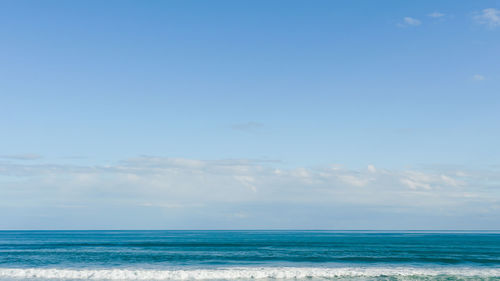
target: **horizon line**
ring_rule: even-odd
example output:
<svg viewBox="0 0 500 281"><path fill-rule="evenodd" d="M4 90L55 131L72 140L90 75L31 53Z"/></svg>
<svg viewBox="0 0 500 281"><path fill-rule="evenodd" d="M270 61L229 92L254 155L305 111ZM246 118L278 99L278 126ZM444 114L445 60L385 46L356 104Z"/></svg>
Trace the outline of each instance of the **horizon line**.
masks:
<svg viewBox="0 0 500 281"><path fill-rule="evenodd" d="M500 234L500 229L259 229L254 229L0 229L0 232L15 231L301 231L305 232L320 231L345 232L388 232L392 231L397 232L499 232Z"/></svg>

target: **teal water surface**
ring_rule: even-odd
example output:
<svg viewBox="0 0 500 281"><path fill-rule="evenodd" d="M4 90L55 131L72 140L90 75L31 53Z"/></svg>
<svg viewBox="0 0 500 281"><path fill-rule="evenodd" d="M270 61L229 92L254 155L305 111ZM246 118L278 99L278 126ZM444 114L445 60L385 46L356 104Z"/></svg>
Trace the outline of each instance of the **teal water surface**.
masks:
<svg viewBox="0 0 500 281"><path fill-rule="evenodd" d="M59 280L64 279L105 279L124 280L137 279L142 280L183 279L311 279L406 280L500 280L500 234L495 232L446 232L442 233L422 232L306 231L1 231L0 236L0 280L39 279Z"/></svg>

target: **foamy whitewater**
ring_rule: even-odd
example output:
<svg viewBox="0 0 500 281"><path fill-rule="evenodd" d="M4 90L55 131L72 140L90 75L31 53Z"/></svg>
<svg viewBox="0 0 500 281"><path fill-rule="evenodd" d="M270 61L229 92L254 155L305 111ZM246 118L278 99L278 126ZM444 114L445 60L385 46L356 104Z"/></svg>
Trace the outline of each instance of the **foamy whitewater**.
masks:
<svg viewBox="0 0 500 281"><path fill-rule="evenodd" d="M361 267L355 268L346 267L340 268L283 268L235 268L204 270L200 269L186 270L138 270L116 269L86 270L62 269L4 269L0 270L0 277L5 278L14 278L27 279L31 278L54 279L81 279L104 280L222 280L245 279L309 279L313 278L332 279L339 277L382 277L386 276L403 277L431 277L442 276L475 277L479 278L496 277L500 276L500 269L485 269L481 270L472 268L450 269L443 268L439 269L430 269L397 267L391 268L376 267L366 268Z"/></svg>
<svg viewBox="0 0 500 281"><path fill-rule="evenodd" d="M214 280L285 279L306 280L500 280L500 233L453 233L399 232L395 233L307 231L66 231L44 231L38 232L2 231L0 235L0 280Z"/></svg>

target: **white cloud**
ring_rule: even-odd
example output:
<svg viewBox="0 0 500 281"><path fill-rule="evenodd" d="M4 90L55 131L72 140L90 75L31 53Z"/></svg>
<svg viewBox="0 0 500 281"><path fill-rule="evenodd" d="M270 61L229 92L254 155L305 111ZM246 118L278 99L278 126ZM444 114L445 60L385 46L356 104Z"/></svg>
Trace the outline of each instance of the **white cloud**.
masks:
<svg viewBox="0 0 500 281"><path fill-rule="evenodd" d="M368 165L368 166L367 168L370 173L376 173L377 171L377 170L374 165Z"/></svg>
<svg viewBox="0 0 500 281"><path fill-rule="evenodd" d="M445 14L435 11L435 12L428 14L429 17L434 18L441 18L445 16Z"/></svg>
<svg viewBox="0 0 500 281"><path fill-rule="evenodd" d="M403 184L414 190L422 188L423 189L427 190L431 190L432 189L431 184L433 181L432 177L427 174L420 172L410 171L406 171L404 175L400 180Z"/></svg>
<svg viewBox="0 0 500 281"><path fill-rule="evenodd" d="M426 190L430 190L431 188L432 187L428 184L424 182L420 182L412 179L410 178L404 178L400 180L402 184L406 185L407 186L411 189L416 190L420 188L422 188Z"/></svg>
<svg viewBox="0 0 500 281"><path fill-rule="evenodd" d="M373 180L374 179L369 178L365 178L363 177L357 176L350 174L346 174L342 175L338 175L337 177L344 183L351 186L361 187L365 186Z"/></svg>
<svg viewBox="0 0 500 281"><path fill-rule="evenodd" d="M254 184L255 182L255 178L251 176L246 176L239 175L235 176L235 179L240 182L244 185L249 187L253 192L257 192L257 189Z"/></svg>
<svg viewBox="0 0 500 281"><path fill-rule="evenodd" d="M405 171L401 180L403 184L414 190L420 189L431 190L441 189L444 187L459 187L465 185L465 181L458 179L451 175L442 174L434 173L425 173L418 171ZM460 173L455 172L451 173L458 176Z"/></svg>
<svg viewBox="0 0 500 281"><path fill-rule="evenodd" d="M462 181L458 180L446 175L441 175L441 180L448 185L455 187L457 187L462 185L465 183Z"/></svg>
<svg viewBox="0 0 500 281"><path fill-rule="evenodd" d="M477 74L476 74L472 76L473 80L480 81L482 81L486 79L483 75Z"/></svg>
<svg viewBox="0 0 500 281"><path fill-rule="evenodd" d="M217 160L210 161L193 159L154 157L142 157L125 160L109 166L88 166L41 164L37 165L30 162L0 163L0 207L49 210L55 206L84 206L77 208L69 208L67 216L89 212L89 217L93 210L115 208L118 213L137 208L158 209L163 211L155 215L161 221L168 219L172 221L187 222L186 216L210 218L217 220L230 219L234 213L245 213L251 218L255 218L254 225L265 222L272 226L274 217L279 215L273 206L289 206L279 212L283 215L297 206L306 206L314 212L324 212L314 206L341 206L339 211L361 207L373 210L422 210L440 212L448 209L451 213L460 206L460 212L476 213L478 204L489 210L497 208L500 201L499 187L494 183L500 182L500 174L495 171L434 170L395 170L376 168L372 164L362 169L349 169L339 165L310 168L306 167L290 168L280 167L278 163L247 159ZM266 211L251 208L243 210L239 207L256 204L267 207ZM15 212L5 212L1 216L16 216ZM224 211L220 211L221 206L226 206Z"/></svg>
<svg viewBox="0 0 500 281"><path fill-rule="evenodd" d="M417 19L410 17L404 17L404 24L410 26L417 26L421 25L421 21Z"/></svg>
<svg viewBox="0 0 500 281"><path fill-rule="evenodd" d="M475 20L480 24L486 25L490 27L490 28L494 28L500 26L500 10L493 8L486 8L488 9L483 9L482 11L477 13L474 17Z"/></svg>

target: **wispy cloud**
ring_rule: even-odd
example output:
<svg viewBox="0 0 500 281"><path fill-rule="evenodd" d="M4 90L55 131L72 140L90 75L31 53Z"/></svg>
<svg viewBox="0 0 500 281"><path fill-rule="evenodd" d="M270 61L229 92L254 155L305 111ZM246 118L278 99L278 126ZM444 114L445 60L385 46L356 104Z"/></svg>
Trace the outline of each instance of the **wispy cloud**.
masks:
<svg viewBox="0 0 500 281"><path fill-rule="evenodd" d="M421 21L417 19L409 17L405 17L404 19L404 23L406 23L408 25L417 26L421 24Z"/></svg>
<svg viewBox="0 0 500 281"><path fill-rule="evenodd" d="M436 11L434 12L433 12L427 15L430 17L433 18L442 18L446 15L444 14Z"/></svg>
<svg viewBox="0 0 500 281"><path fill-rule="evenodd" d="M477 74L476 74L472 76L472 79L476 81L482 81L486 79L483 75Z"/></svg>
<svg viewBox="0 0 500 281"><path fill-rule="evenodd" d="M4 155L0 155L0 158L4 159L17 160L35 160L43 158L41 155L37 154L25 153L27 154L18 154Z"/></svg>
<svg viewBox="0 0 500 281"><path fill-rule="evenodd" d="M80 166L47 164L36 165L5 163L0 165L0 175L20 176L27 179L34 178L41 179L40 184L51 182L51 186L66 186L67 181L72 183L65 188L69 190L84 186L101 189L105 186L110 186L109 192L113 193L111 186L118 184L142 191L149 189L166 192L170 191L179 195L181 191L185 197L207 200L211 198L223 198L231 201L246 200L247 187L254 186L251 191L259 191L265 196L280 190L280 197L266 197L271 200L292 200L310 199L322 193L311 193L309 198L295 197L285 190L301 189L312 191L311 186L328 192L347 191L354 187L367 187L366 191L377 191L378 197L363 197L363 200L378 201L383 194L411 192L416 189L442 191L444 188L462 186L466 187L469 180L474 178L468 173L452 171L448 173L438 172L425 172L417 170L390 170L377 168L370 164L366 169L358 170L335 167L307 168L303 167L287 169L260 164L254 160L221 160L209 161L179 158L145 157L125 160L112 166ZM206 187L215 187L207 191L207 197L198 198L199 193Z"/></svg>
<svg viewBox="0 0 500 281"><path fill-rule="evenodd" d="M398 23L397 26L402 27L415 26L413 27L421 25L422 23L421 21L415 18L409 17L404 17L402 22Z"/></svg>
<svg viewBox="0 0 500 281"><path fill-rule="evenodd" d="M494 28L500 26L500 10L493 8L487 8L475 14L474 19L480 24L485 25L491 28Z"/></svg>
<svg viewBox="0 0 500 281"><path fill-rule="evenodd" d="M180 216L209 216L214 219L228 218L227 214L241 213L241 206L258 204L268 209L269 214L253 213L252 208L245 212L249 218L260 218L252 223L273 226L274 216L280 216L273 211L273 205L306 206L313 211L318 206L343 206L344 210L361 207L390 212L387 208L408 211L418 216L423 208L430 212L454 212L470 214L481 212L483 216L492 216L483 212L499 208L500 200L500 174L495 171L433 170L406 169L402 170L385 169L369 165L363 169L349 169L338 165L310 168L306 167L284 168L275 163L249 159L209 160L145 156L121 161L113 165L103 166L36 164L25 162L0 162L0 207L50 210L56 206L87 206L72 209L67 212L91 213L95 209L117 208L119 214L131 208L146 208L160 212L154 215L161 220L168 218L173 220ZM222 215L219 206L228 206ZM4 212L3 217L16 215Z"/></svg>

